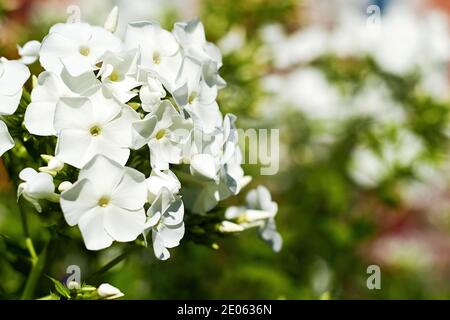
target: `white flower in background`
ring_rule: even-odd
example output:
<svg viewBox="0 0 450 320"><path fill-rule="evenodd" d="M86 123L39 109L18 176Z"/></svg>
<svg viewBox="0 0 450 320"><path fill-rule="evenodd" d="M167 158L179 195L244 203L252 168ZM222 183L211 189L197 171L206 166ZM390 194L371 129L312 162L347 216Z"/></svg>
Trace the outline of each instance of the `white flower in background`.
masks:
<svg viewBox="0 0 450 320"><path fill-rule="evenodd" d="M158 24L149 22L136 22L128 24L124 40L124 45L127 50L138 49L140 53L139 68L156 76L164 85L169 91L173 90L177 76L182 64L182 58L177 41L170 32L161 28Z"/></svg>
<svg viewBox="0 0 450 320"><path fill-rule="evenodd" d="M147 191L144 175L136 170L119 164L99 154L91 160L80 172L77 182L69 189L62 193L60 202L65 219L70 226L78 225L88 250L99 250L109 247L114 241L123 242L133 241L145 230L145 214L144 205L147 199Z"/></svg>
<svg viewBox="0 0 450 320"><path fill-rule="evenodd" d="M245 44L246 40L246 32L244 28L240 27L235 27L237 28L232 28L224 37L219 40L218 45L222 53L226 55L235 52L239 51Z"/></svg>
<svg viewBox="0 0 450 320"><path fill-rule="evenodd" d="M133 144L135 149L140 149L143 145L148 144L150 151L150 156L152 168L162 170L169 169L169 164L177 164L181 163L183 146L185 142L189 137L190 127L190 122L184 119L168 100L164 100L157 108L154 113L150 113L142 120L137 121L133 124L134 138L133 136L134 143Z"/></svg>
<svg viewBox="0 0 450 320"><path fill-rule="evenodd" d="M379 40L373 48L373 55L377 63L386 71L399 75L403 75L413 70L417 63L419 55L421 54L421 29L420 24L416 18L414 13L402 6L398 11L391 9L383 18L383 22L381 28Z"/></svg>
<svg viewBox="0 0 450 320"><path fill-rule="evenodd" d="M86 23L78 22L74 23L60 23L53 26L42 42L41 48L39 53L40 57L40 62L46 71L50 71L59 74L65 65L70 74L76 76L88 71L97 69L96 64L100 62L102 57L107 51L114 52L119 52L121 49L121 42L119 38L103 28L96 26L92 26Z"/></svg>
<svg viewBox="0 0 450 320"><path fill-rule="evenodd" d="M97 154L102 154L123 165L127 162L130 154L130 149L132 140L131 135L131 125L133 121L137 121L139 117L135 111L129 106L121 104L117 101L102 87L97 87L88 98L82 97L77 97L61 98L58 103L55 114L54 125L58 137L58 141L56 149L56 157L62 161L78 168L81 168Z"/></svg>
<svg viewBox="0 0 450 320"><path fill-rule="evenodd" d="M140 89L139 94L142 104L142 109L147 112L154 112L161 103L162 99L166 96L166 92L161 82L158 78L153 75L149 73L146 76Z"/></svg>
<svg viewBox="0 0 450 320"><path fill-rule="evenodd" d="M161 260L167 260L170 256L169 248L173 248L179 245L180 241L183 237L185 232L185 228L183 220L184 214L184 206L181 197L173 195L167 188L163 187L159 195L152 204L147 213L148 218L147 223L147 227L152 233L153 248L156 257Z"/></svg>
<svg viewBox="0 0 450 320"><path fill-rule="evenodd" d="M274 64L276 68L284 69L295 65L308 63L316 59L322 55L327 51L329 41L327 31L318 26L312 26L301 30L287 37L281 27L276 25L271 25L262 30L262 36L274 60Z"/></svg>
<svg viewBox="0 0 450 320"><path fill-rule="evenodd" d="M259 227L259 232L262 239L269 243L274 251L277 252L281 250L282 244L282 238L276 229L275 219L278 209L277 203L273 202L269 191L264 186L259 186L259 187L248 192L246 199L247 203L247 207L230 207L226 210L225 217L229 220L233 220L245 229L256 227Z"/></svg>
<svg viewBox="0 0 450 320"><path fill-rule="evenodd" d="M165 170L161 171L156 169L153 169L149 178L147 178L147 185L149 193L148 198L149 203L152 203L157 197L160 193L162 188L167 188L173 195L177 194L181 188L181 184L177 177L173 172L169 170Z"/></svg>
<svg viewBox="0 0 450 320"><path fill-rule="evenodd" d="M53 178L50 174L42 172L38 172L31 168L27 168L20 171L19 178L24 182L19 185L17 193L18 198L22 196L27 200L35 207L38 212L42 212L42 208L38 200L47 200L51 201L56 202L58 201L58 197L55 192L55 186L53 182Z"/></svg>
<svg viewBox="0 0 450 320"><path fill-rule="evenodd" d="M403 129L398 132L393 140L384 142L379 153L366 146L359 146L354 150L349 167L349 174L358 184L365 187L372 188L377 186L398 168L409 167L414 166L424 152L425 148L420 138L413 133Z"/></svg>
<svg viewBox="0 0 450 320"><path fill-rule="evenodd" d="M384 124L388 124L403 125L406 120L406 115L404 110L400 104L393 99L389 89L383 82L375 78L373 79L367 79L363 87L356 94L351 96L351 100L347 103L347 107L342 111L346 113L346 117L368 117L377 121L377 123Z"/></svg>
<svg viewBox="0 0 450 320"><path fill-rule="evenodd" d="M107 52L102 58L103 62L98 74L104 84L120 102L125 103L132 99L137 93L130 91L139 86L139 82L137 80L137 64L138 54L137 49L123 54L118 54Z"/></svg>
<svg viewBox="0 0 450 320"><path fill-rule="evenodd" d="M359 184L366 187L374 187L378 185L383 179L387 175L389 168L386 167L379 155L378 155L371 149L359 146L353 152L352 159L350 169L350 174L355 181Z"/></svg>
<svg viewBox="0 0 450 320"><path fill-rule="evenodd" d="M120 298L124 296L124 294L117 288L107 283L103 283L97 288L97 292L100 297L107 300L111 300Z"/></svg>
<svg viewBox="0 0 450 320"><path fill-rule="evenodd" d="M318 69L310 67L297 69L286 76L282 77L275 75L264 78L263 85L267 91L279 94L277 99L294 107L309 117L314 120L327 120L332 119L333 121L341 117L344 113L340 107L342 98L338 90L330 84L324 73Z"/></svg>
<svg viewBox="0 0 450 320"><path fill-rule="evenodd" d="M210 86L201 78L202 74L202 70L201 65L190 58L185 58L178 79L178 83L184 84L172 93L179 107L187 111L193 120L195 126L206 133L210 133L215 129L220 127L222 123L222 115L216 100L218 92L218 89L216 85Z"/></svg>
<svg viewBox="0 0 450 320"><path fill-rule="evenodd" d="M30 76L30 71L24 64L18 61L7 60L3 56L0 60L0 116L5 115L11 115L16 111L21 99L24 84Z"/></svg>
<svg viewBox="0 0 450 320"><path fill-rule="evenodd" d="M32 64L39 58L39 53L41 45L42 44L38 41L34 40L27 42L23 47L17 46L18 52L21 57L19 61L27 65Z"/></svg>
<svg viewBox="0 0 450 320"><path fill-rule="evenodd" d="M77 97L82 96L94 87L99 85L100 83L96 78L93 72L89 71L78 76L71 76L64 67L60 75L50 72L42 72L39 76L36 86L31 93L31 98L32 102L28 105L25 115L24 123L26 128L31 134L41 136L47 136L56 135L56 131L54 127L54 117L57 104L60 98L69 97Z"/></svg>

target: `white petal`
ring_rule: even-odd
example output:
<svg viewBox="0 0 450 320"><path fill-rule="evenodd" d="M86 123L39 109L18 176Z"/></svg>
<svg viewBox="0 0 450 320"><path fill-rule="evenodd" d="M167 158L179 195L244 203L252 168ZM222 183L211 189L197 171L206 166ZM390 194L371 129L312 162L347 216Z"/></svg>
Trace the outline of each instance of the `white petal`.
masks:
<svg viewBox="0 0 450 320"><path fill-rule="evenodd" d="M209 154L197 154L199 155L194 155L191 159L190 169L193 176L203 180L214 180L218 173L218 169L215 158Z"/></svg>
<svg viewBox="0 0 450 320"><path fill-rule="evenodd" d="M28 68L22 63L18 61L10 61L5 58L0 58L0 96L7 95L16 95L22 88L24 84L30 76L30 72ZM1 105L0 110L2 110L5 108Z"/></svg>
<svg viewBox="0 0 450 320"><path fill-rule="evenodd" d="M92 209L98 206L99 195L93 185L92 182L86 179L83 179L76 182L72 187L65 191L61 195L60 202L63 213L67 223L71 226L78 224L80 217Z"/></svg>
<svg viewBox="0 0 450 320"><path fill-rule="evenodd" d="M156 258L157 258L160 260L167 260L169 257L170 259L170 252L165 247L162 242L161 239L157 238L156 239L157 234L154 230L152 235L153 239L153 247Z"/></svg>
<svg viewBox="0 0 450 320"><path fill-rule="evenodd" d="M30 133L35 135L42 136L49 136L57 134L54 128L54 118L56 107L56 103L50 102L33 102L28 105L26 111L24 121L25 126Z"/></svg>
<svg viewBox="0 0 450 320"><path fill-rule="evenodd" d="M144 231L146 219L145 212L143 208L139 210L135 211L131 211L117 207L112 204L105 208L105 219L104 217L105 228L109 235L115 240L121 242L128 242L133 241Z"/></svg>
<svg viewBox="0 0 450 320"><path fill-rule="evenodd" d="M86 131L88 134L89 126L94 123L93 116L92 105L89 99L81 97L70 97L68 98L61 98L57 104L55 113L54 122L54 127L57 133L65 129L77 129Z"/></svg>
<svg viewBox="0 0 450 320"><path fill-rule="evenodd" d="M117 117L110 122L102 128L102 135L107 139L122 147L131 147L132 143L132 130L131 126L133 122L139 121L139 116L131 107L125 106Z"/></svg>
<svg viewBox="0 0 450 320"><path fill-rule="evenodd" d="M31 64L35 62L38 58L39 56L39 52L41 45L40 41L33 40L28 42L22 47L18 47L19 54L21 57L20 61L25 64Z"/></svg>
<svg viewBox="0 0 450 320"><path fill-rule="evenodd" d="M154 238L154 241L162 243L166 248L173 248L179 245L181 239L184 237L185 229L184 223L179 224L181 225L173 226L162 226L158 228L158 232L156 234Z"/></svg>
<svg viewBox="0 0 450 320"><path fill-rule="evenodd" d="M143 208L147 198L147 190L145 182L145 176L140 172L134 169L130 168L125 168L125 172L121 180L118 185L114 190L113 195L112 193L111 203L119 207L130 210L137 210Z"/></svg>
<svg viewBox="0 0 450 320"><path fill-rule="evenodd" d="M10 135L8 131L8 129L6 125L3 121L0 121L0 157L7 151L13 148L14 146L14 141Z"/></svg>
<svg viewBox="0 0 450 320"><path fill-rule="evenodd" d="M60 132L56 148L56 156L62 161L75 167L80 168L88 161L89 161L91 156L90 151L91 144L93 143L93 138L87 130L77 130L67 129Z"/></svg>
<svg viewBox="0 0 450 320"><path fill-rule="evenodd" d="M116 188L122 179L125 172L124 167L102 155L97 155L84 166L80 172L79 179L88 179L94 183L96 188L100 194L105 195L111 196L113 192Z"/></svg>
<svg viewBox="0 0 450 320"><path fill-rule="evenodd" d="M103 209L104 208L96 207L83 214L80 218L78 224L87 249L90 250L100 250L109 247L113 243L113 239L111 237L106 231L104 227L105 221L105 213Z"/></svg>
<svg viewBox="0 0 450 320"><path fill-rule="evenodd" d="M128 160L130 155L130 151L128 148L122 147L113 142L102 135L99 136L92 139L92 143L86 153L86 161L88 161L97 155L103 155L107 157L121 165L124 166Z"/></svg>
<svg viewBox="0 0 450 320"><path fill-rule="evenodd" d="M0 93L0 115L12 115L17 109L19 105L22 94L22 89L20 89L16 94L12 95L1 95Z"/></svg>
<svg viewBox="0 0 450 320"><path fill-rule="evenodd" d="M132 148L136 150L147 144L154 131L158 120L156 116L148 116L142 120L136 121L132 124Z"/></svg>
<svg viewBox="0 0 450 320"><path fill-rule="evenodd" d="M153 202L163 187L167 188L171 193L176 194L178 193L181 187L181 183L173 172L169 170L162 171L155 169L153 169L150 176L147 180L147 186L149 193L149 202Z"/></svg>
<svg viewBox="0 0 450 320"><path fill-rule="evenodd" d="M55 187L53 183L53 177L47 173L39 172L31 179L27 180L27 186L26 190L27 194L37 199L44 199L54 193Z"/></svg>
<svg viewBox="0 0 450 320"><path fill-rule="evenodd" d="M24 181L29 181L33 179L37 174L38 172L35 170L31 168L24 168L19 174L19 178Z"/></svg>

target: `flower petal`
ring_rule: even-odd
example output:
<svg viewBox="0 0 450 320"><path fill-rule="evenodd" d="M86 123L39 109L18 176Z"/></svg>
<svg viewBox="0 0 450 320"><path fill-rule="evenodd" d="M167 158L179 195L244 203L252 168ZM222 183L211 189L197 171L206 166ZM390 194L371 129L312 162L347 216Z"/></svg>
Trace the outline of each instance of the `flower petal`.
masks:
<svg viewBox="0 0 450 320"><path fill-rule="evenodd" d="M146 219L145 212L143 208L139 210L133 211L128 210L118 207L114 205L109 205L105 210L105 219L104 217L105 228L109 235L115 240L121 242L128 242L133 241L144 231Z"/></svg>

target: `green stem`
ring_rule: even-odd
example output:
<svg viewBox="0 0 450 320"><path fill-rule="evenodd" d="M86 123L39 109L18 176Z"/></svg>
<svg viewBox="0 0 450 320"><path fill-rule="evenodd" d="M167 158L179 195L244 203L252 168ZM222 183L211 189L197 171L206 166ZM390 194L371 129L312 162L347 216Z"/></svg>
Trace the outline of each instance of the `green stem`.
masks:
<svg viewBox="0 0 450 320"><path fill-rule="evenodd" d="M25 239L26 246L30 254L32 265L33 266L35 266L36 265L38 261L38 257L35 250L31 237L30 239L29 237Z"/></svg>
<svg viewBox="0 0 450 320"><path fill-rule="evenodd" d="M32 268L30 273L27 279L21 298L23 300L28 300L32 299L35 291L36 286L43 272L46 263L47 255L48 243L41 253L37 258L36 263Z"/></svg>

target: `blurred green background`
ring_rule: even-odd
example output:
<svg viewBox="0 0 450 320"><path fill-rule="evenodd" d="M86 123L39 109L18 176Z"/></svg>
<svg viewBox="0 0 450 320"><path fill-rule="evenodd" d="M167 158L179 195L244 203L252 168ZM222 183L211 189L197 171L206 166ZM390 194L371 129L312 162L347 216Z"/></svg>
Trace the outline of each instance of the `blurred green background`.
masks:
<svg viewBox="0 0 450 320"><path fill-rule="evenodd" d="M317 3L324 1L272 0L135 1L18 1L0 0L0 56L17 58L16 45L44 37L52 23L67 20L66 8L72 4L80 5L82 20L102 25L110 9L117 3L121 11L121 22L149 18L170 29L174 22L199 16L204 23L208 40L219 44L225 54L221 75L229 85L220 92L219 102L222 111L237 114L239 127L281 129L280 172L274 176L260 176L259 166L245 165L246 171L255 178L248 189L259 184L267 185L279 205L277 226L285 241L281 253L274 253L251 231L238 236L218 240L216 249L185 239L166 262L156 261L151 250L139 249L107 273L89 279L92 285L108 282L122 290L126 299L174 299L178 298L231 299L423 299L450 298L450 210L447 157L450 140L447 133L450 105L446 97L436 97L421 89L421 74L414 72L400 75L383 70L370 55L347 56L325 53L294 65L280 67L271 53L273 49L287 54L296 48L283 45L290 36L314 23L320 23L324 30L331 30L333 26ZM264 83L272 75L285 80L302 93L301 80L289 77L291 70L307 66L324 74L329 84L348 102L362 92L365 83L373 82L375 87L385 87L390 97L386 104L393 102L403 111L401 122L380 120L378 116L385 108L377 105L378 115L366 114L339 119L332 114L318 119L284 99L277 99L283 92L271 92ZM0 299L18 298L29 270L15 195L5 171L0 169ZM73 241L53 228L50 222L30 210L29 228L37 249L42 249L51 232L58 235L47 258L45 274L63 281L68 265L80 265L83 280L121 252L120 243L100 253L86 251L82 243ZM402 148L411 149L413 144L402 139L405 130L421 141L421 153L411 162L404 153L374 185L362 185L352 174L355 150L363 145L384 160L391 157L382 151L385 145L394 144L394 153ZM368 265L380 265L382 273L381 290L369 290L366 285ZM272 47L267 44L267 33L280 27L285 37ZM37 296L46 296L53 285L47 278L39 280ZM244 201L245 189L239 199L230 199L226 204L238 204ZM437 2L428 3L430 9L447 10ZM378 5L387 7L389 1L379 1ZM408 197L413 186L419 191ZM422 170L434 172L424 177ZM339 6L342 1L329 1Z"/></svg>

